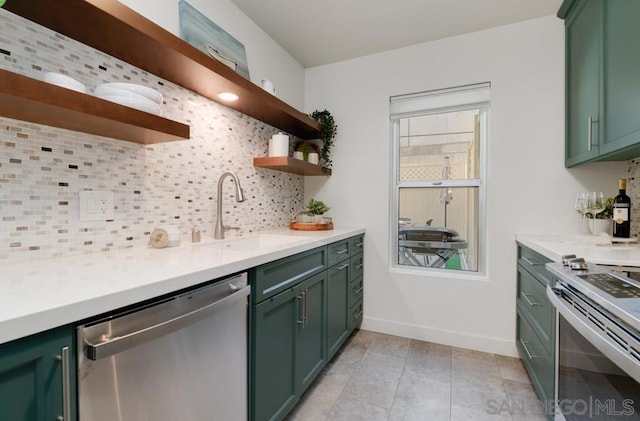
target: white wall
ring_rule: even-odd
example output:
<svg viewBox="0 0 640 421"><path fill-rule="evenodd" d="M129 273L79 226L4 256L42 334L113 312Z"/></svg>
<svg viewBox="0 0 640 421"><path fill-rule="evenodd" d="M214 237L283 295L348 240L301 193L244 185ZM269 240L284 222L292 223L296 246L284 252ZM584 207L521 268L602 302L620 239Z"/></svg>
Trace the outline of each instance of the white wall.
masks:
<svg viewBox="0 0 640 421"><path fill-rule="evenodd" d="M599 189L612 196L616 191L616 178L626 173L626 163L590 164L575 170L564 169L564 29L562 20L550 16L516 24L409 47L329 65L306 69L306 110L328 108L336 118L339 133L335 141L333 176L305 179L305 199L318 198L333 208L330 214L339 225L366 226L365 261L365 328L398 335L515 356L516 233L576 232L580 224L572 205L576 191L586 189ZM391 272L389 266L390 129L388 104L390 96L487 81L492 83L490 126L487 169L487 276L482 279L437 274L425 275Z"/></svg>
<svg viewBox="0 0 640 421"><path fill-rule="evenodd" d="M244 44L248 62L250 77L253 82L260 85L262 79L268 79L272 81L276 89L276 96L298 110L303 111L304 97L304 68L280 46L229 0L188 0L189 3L223 29ZM179 37L178 0L119 0L124 4Z"/></svg>

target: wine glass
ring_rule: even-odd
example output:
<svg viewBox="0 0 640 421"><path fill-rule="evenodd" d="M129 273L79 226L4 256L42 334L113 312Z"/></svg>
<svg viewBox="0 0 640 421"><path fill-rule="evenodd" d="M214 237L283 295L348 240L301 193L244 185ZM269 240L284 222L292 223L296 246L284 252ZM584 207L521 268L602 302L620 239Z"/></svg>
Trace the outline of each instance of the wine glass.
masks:
<svg viewBox="0 0 640 421"><path fill-rule="evenodd" d="M592 226L591 228L592 234L595 230L595 223L596 215L601 212L605 210L605 201L604 196L602 192L589 192L587 198L587 211L591 214L592 220Z"/></svg>
<svg viewBox="0 0 640 421"><path fill-rule="evenodd" d="M584 233L585 214L587 210L587 199L588 195L587 192L578 192L576 196L575 205L574 205L577 212L581 214L581 232Z"/></svg>

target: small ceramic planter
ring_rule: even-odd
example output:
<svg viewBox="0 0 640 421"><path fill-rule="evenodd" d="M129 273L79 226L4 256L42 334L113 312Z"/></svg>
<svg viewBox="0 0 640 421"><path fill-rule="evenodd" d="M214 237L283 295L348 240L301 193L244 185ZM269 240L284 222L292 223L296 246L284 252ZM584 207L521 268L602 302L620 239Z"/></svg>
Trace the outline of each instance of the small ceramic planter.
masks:
<svg viewBox="0 0 640 421"><path fill-rule="evenodd" d="M588 219L589 225L592 234L596 235L602 233L606 233L610 235L612 234L612 219Z"/></svg>

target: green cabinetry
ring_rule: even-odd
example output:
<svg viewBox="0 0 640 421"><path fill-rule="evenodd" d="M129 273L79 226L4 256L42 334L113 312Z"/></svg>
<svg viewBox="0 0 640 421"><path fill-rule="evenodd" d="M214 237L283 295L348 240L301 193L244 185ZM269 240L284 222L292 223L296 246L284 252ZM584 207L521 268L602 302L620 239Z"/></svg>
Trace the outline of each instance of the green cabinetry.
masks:
<svg viewBox="0 0 640 421"><path fill-rule="evenodd" d="M252 310L252 362L253 366L251 384L253 394L252 419L280 419L295 405L299 396L313 380L323 367L326 360L325 340L326 330L324 325L326 272L322 272L254 306ZM270 414L264 418L261 414Z"/></svg>
<svg viewBox="0 0 640 421"><path fill-rule="evenodd" d="M551 281L551 274L546 270L545 265L550 260L526 247L519 245L518 250L517 281L516 342L518 351L540 400L544 402L548 402L555 398L554 384L555 374L555 310L546 295L546 287Z"/></svg>
<svg viewBox="0 0 640 421"><path fill-rule="evenodd" d="M250 389L250 420L282 420L331 358L343 345L353 330L359 326L362 316L362 236L358 236L359 241L344 240L265 264L249 271L252 293L249 379ZM358 262L359 279L352 280L352 265ZM359 301L354 308L352 301L355 285ZM359 310L359 319L354 324L353 309ZM352 251L358 251L354 257Z"/></svg>
<svg viewBox="0 0 640 421"><path fill-rule="evenodd" d="M69 421L76 419L76 383L75 330L72 326L55 329L0 345L0 419L15 421L33 421L37 420L50 421L62 420Z"/></svg>
<svg viewBox="0 0 640 421"><path fill-rule="evenodd" d="M635 0L565 0L558 13L559 17L565 19L566 33L566 116L565 165L569 167L594 160L626 160L640 156L640 74L637 70L640 65L640 51L633 45L640 36L640 27L635 23L640 15L640 3Z"/></svg>
<svg viewBox="0 0 640 421"><path fill-rule="evenodd" d="M333 357L348 337L351 332L350 327L350 307L349 303L350 295L351 266L350 257L350 240L340 242L329 245L329 260L333 265L328 271L328 297L327 301L328 307L327 317L328 333L327 344L329 358Z"/></svg>

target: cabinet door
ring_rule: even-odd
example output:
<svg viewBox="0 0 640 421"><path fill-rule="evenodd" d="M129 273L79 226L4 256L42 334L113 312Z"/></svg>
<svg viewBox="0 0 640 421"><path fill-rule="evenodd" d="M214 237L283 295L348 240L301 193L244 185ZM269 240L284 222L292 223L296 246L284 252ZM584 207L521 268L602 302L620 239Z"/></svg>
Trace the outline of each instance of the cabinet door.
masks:
<svg viewBox="0 0 640 421"><path fill-rule="evenodd" d="M640 52L637 46L637 42L640 37L640 26L637 21L640 16L640 3L636 0L617 0L604 2L604 73L605 113L604 137L600 150L601 155L614 153L634 146L637 148L630 150L626 155L618 156L615 159L630 159L640 155L640 86Z"/></svg>
<svg viewBox="0 0 640 421"><path fill-rule="evenodd" d="M295 343L298 315L298 299L291 288L254 306L252 317L252 334L253 342L251 346L252 355L251 378L251 402L250 409L251 419L256 421L282 419L285 414L292 408L296 401L295 378Z"/></svg>
<svg viewBox="0 0 640 421"><path fill-rule="evenodd" d="M565 166L570 167L594 159L598 153L601 126L598 122L600 114L600 78L602 19L602 0L581 0L576 5L574 10L566 22L566 74L567 78L566 89L566 129L565 152Z"/></svg>
<svg viewBox="0 0 640 421"><path fill-rule="evenodd" d="M324 272L301 283L294 289L298 306L296 349L296 363L295 367L296 377L296 391L298 395L302 394L320 372L324 366L326 359L326 316L326 288L327 274Z"/></svg>
<svg viewBox="0 0 640 421"><path fill-rule="evenodd" d="M66 397L69 413L69 421L76 419L75 409L76 405L76 383L74 327L64 327L0 345L0 414L0 418L13 421L56 420L63 416ZM63 376L62 351L65 347L68 353L67 376ZM62 379L68 380L66 393Z"/></svg>
<svg viewBox="0 0 640 421"><path fill-rule="evenodd" d="M328 273L327 290L327 352L329 360L335 354L350 334L350 279L351 265L349 260L346 260L341 263L329 269Z"/></svg>

